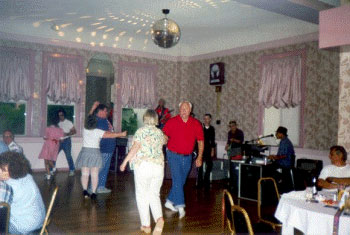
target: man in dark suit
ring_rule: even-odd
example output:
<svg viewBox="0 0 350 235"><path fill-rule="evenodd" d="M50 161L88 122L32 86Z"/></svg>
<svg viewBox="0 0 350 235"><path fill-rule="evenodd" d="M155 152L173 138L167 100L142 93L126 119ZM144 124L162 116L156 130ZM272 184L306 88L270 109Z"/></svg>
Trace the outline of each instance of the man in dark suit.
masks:
<svg viewBox="0 0 350 235"><path fill-rule="evenodd" d="M204 137L204 145L203 158L203 162L205 162L206 167L203 179L203 164L198 170L198 172L197 187L200 188L204 185L206 189L209 189L210 185L210 174L212 170L213 164L213 158L215 155L215 130L213 126L211 126L211 113L210 115L209 113L204 115L203 129Z"/></svg>

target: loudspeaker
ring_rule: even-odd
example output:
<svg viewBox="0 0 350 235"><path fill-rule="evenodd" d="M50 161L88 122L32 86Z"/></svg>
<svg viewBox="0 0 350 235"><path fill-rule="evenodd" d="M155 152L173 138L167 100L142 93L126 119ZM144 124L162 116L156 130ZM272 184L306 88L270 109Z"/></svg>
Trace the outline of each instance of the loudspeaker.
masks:
<svg viewBox="0 0 350 235"><path fill-rule="evenodd" d="M268 165L257 165L245 164L241 164L240 167L240 176L239 193L239 197L242 198L253 200L257 200L257 186L258 180L262 177L268 177L272 175L272 167Z"/></svg>

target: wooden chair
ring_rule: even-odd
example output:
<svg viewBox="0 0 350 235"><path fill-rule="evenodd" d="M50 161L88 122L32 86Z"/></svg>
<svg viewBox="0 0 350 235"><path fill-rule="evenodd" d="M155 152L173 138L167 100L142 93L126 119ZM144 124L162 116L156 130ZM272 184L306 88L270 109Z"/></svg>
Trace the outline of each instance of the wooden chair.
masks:
<svg viewBox="0 0 350 235"><path fill-rule="evenodd" d="M282 227L282 225L274 216L274 211L278 204L280 197L278 190L277 185L274 179L270 177L265 177L267 178L260 178L258 182L258 200L257 205L258 217L258 221L261 222L268 224L275 230ZM273 212L262 215L262 210L263 206L265 210L269 210L273 209ZM262 188L266 189L264 190L265 194L263 194L263 190ZM270 193L273 192L272 194Z"/></svg>
<svg viewBox="0 0 350 235"><path fill-rule="evenodd" d="M50 217L51 211L55 201L58 189L58 187L57 185L53 192L49 206L47 210L47 211L43 225L40 231L40 235L45 234L43 233L48 234L47 227L49 225L50 221Z"/></svg>
<svg viewBox="0 0 350 235"><path fill-rule="evenodd" d="M10 206L9 204L5 202L1 202L0 205L0 234L8 234L9 221L10 213Z"/></svg>
<svg viewBox="0 0 350 235"><path fill-rule="evenodd" d="M242 215L244 219L249 235L254 235L254 234L249 216L245 209L239 206L234 204L231 194L226 190L224 190L223 193L222 201L222 205L223 221L222 219L223 225L223 232L225 232L225 224L227 224L227 226L231 234L237 234L235 223L238 218L238 215Z"/></svg>

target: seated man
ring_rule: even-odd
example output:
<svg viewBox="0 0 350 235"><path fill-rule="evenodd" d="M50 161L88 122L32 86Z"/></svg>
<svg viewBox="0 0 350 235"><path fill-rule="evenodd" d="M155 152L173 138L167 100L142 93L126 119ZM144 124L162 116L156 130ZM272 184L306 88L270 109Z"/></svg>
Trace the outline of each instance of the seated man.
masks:
<svg viewBox="0 0 350 235"><path fill-rule="evenodd" d="M9 230L9 234L27 234L42 227L45 217L45 207L39 190L30 173L31 171L29 161L21 154L8 151L0 154L0 180L12 189L12 198L11 196L11 192L9 192L9 199L7 199L11 207Z"/></svg>
<svg viewBox="0 0 350 235"><path fill-rule="evenodd" d="M3 139L4 141L8 146L10 150L11 151L21 153L23 153L23 148L18 144L14 141L14 134L9 130L7 130L3 132Z"/></svg>
<svg viewBox="0 0 350 235"><path fill-rule="evenodd" d="M279 189L280 193L284 193L293 190L293 184L290 171L291 168L294 167L295 156L294 147L287 134L288 130L287 128L280 126L276 131L276 138L281 140L278 148L277 155L272 155L268 156L269 159L274 160L274 166L278 169L274 174L275 179L279 185Z"/></svg>
<svg viewBox="0 0 350 235"><path fill-rule="evenodd" d="M317 186L324 189L338 189L338 188L350 185L350 165L346 163L347 157L347 153L343 146L331 146L329 157L331 161L331 165L325 166L322 170L320 174L317 182Z"/></svg>
<svg viewBox="0 0 350 235"><path fill-rule="evenodd" d="M294 148L292 143L289 139L287 133L288 129L284 127L280 126L276 131L276 138L281 140L278 149L277 155L270 155L268 158L272 160L275 160L275 163L280 167L289 168L293 167L294 160L295 156Z"/></svg>

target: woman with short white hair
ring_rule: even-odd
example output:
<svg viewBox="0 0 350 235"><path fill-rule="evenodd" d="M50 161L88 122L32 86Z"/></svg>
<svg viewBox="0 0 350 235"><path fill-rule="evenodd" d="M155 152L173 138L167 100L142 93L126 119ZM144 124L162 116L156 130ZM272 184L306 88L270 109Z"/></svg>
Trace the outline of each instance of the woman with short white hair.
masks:
<svg viewBox="0 0 350 235"><path fill-rule="evenodd" d="M166 143L166 139L162 131L155 126L158 125L158 115L154 110L148 109L143 116L143 121L145 125L137 130L134 136L132 147L120 167L120 171L124 171L128 162L130 162L130 166L134 171L136 200L141 222L141 230L146 233L151 233L149 208L150 208L156 225L153 231L153 234L161 234L164 224L164 222L160 197L160 189L162 185L164 176L164 157L162 149L164 144Z"/></svg>

